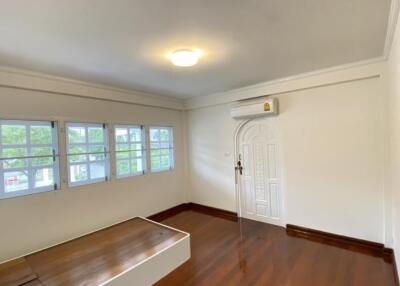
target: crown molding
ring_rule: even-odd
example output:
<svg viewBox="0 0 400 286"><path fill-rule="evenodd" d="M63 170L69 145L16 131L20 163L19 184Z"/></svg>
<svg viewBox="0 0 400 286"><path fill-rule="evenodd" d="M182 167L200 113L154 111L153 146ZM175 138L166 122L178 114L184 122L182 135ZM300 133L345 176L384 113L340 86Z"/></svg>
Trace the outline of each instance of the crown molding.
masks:
<svg viewBox="0 0 400 286"><path fill-rule="evenodd" d="M184 106L181 99L147 93L136 91L121 89L113 87L65 78L41 73L1 66L0 67L0 86L30 90L47 92L66 95L97 99L109 101L157 107L178 110L183 110Z"/></svg>
<svg viewBox="0 0 400 286"><path fill-rule="evenodd" d="M185 109L189 110L238 101L260 97L273 95L324 86L353 81L367 79L381 76L383 69L383 63L386 61L384 57L380 57L371 60L363 61L334 67L301 74L294 76L278 79L225 92L213 94L207 96L190 98L185 101Z"/></svg>

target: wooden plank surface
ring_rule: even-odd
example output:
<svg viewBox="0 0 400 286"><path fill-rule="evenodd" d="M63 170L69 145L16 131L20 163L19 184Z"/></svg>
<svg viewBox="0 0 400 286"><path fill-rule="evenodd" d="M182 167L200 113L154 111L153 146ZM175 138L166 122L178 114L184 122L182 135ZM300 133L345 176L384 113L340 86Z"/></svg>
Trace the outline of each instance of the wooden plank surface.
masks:
<svg viewBox="0 0 400 286"><path fill-rule="evenodd" d="M5 265L0 265L0 285L15 286L31 281L29 286L43 285L48 286L64 286L91 285L96 286L106 282L117 275L135 266L146 259L172 245L186 236L186 234L157 224L141 218L135 218L130 220L73 240L27 256L23 259L13 261ZM21 277L20 272L27 277L25 282L17 284L5 284L1 281L7 281ZM11 268L20 270L15 274L10 273ZM28 275L36 272L35 276Z"/></svg>
<svg viewBox="0 0 400 286"><path fill-rule="evenodd" d="M378 256L301 238L288 235L284 228L245 219L241 219L237 222L222 219L192 211L186 211L161 222L190 233L191 237L191 258L185 263L155 284L155 286L211 286L215 285L232 286L343 286L396 286L393 264Z"/></svg>
<svg viewBox="0 0 400 286"><path fill-rule="evenodd" d="M0 286L17 286L28 282L35 279L36 276L24 258L20 258L1 264L0 265Z"/></svg>

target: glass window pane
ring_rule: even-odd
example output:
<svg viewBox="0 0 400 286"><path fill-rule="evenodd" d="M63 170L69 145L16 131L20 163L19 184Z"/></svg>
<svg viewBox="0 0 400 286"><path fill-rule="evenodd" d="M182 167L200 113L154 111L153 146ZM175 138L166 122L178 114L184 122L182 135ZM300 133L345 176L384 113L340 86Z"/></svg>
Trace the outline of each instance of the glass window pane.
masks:
<svg viewBox="0 0 400 286"><path fill-rule="evenodd" d="M104 150L104 145L90 145L89 148L89 152L92 153L99 153L97 154L90 154L89 156L89 160L92 161L104 160L105 159Z"/></svg>
<svg viewBox="0 0 400 286"><path fill-rule="evenodd" d="M52 128L49 126L31 126L31 143L34 144L52 144Z"/></svg>
<svg viewBox="0 0 400 286"><path fill-rule="evenodd" d="M31 159L32 165L33 166L41 166L52 165L53 161L53 159L52 155L53 151L52 147L33 147L31 150L31 155L34 156L48 156L50 157L33 158Z"/></svg>
<svg viewBox="0 0 400 286"><path fill-rule="evenodd" d="M131 144L131 150L142 150L142 144Z"/></svg>
<svg viewBox="0 0 400 286"><path fill-rule="evenodd" d="M80 146L75 146L69 147L68 152L68 154L78 154L87 153L87 147L84 145L78 145ZM84 162L87 161L87 155L69 155L68 158L70 163L80 162Z"/></svg>
<svg viewBox="0 0 400 286"><path fill-rule="evenodd" d="M27 163L26 159L15 159L16 156L17 157L23 157L27 156L27 153L26 148L4 148L2 151L2 158L14 158L14 159L7 160L3 160L3 167L4 169L17 168L23 168L27 166Z"/></svg>
<svg viewBox="0 0 400 286"><path fill-rule="evenodd" d="M35 188L41 187L50 186L54 185L54 180L53 169L51 168L45 168L37 170L36 169L34 177L35 179Z"/></svg>
<svg viewBox="0 0 400 286"><path fill-rule="evenodd" d="M130 169L129 160L117 160L117 176L122 176L129 175L130 173Z"/></svg>
<svg viewBox="0 0 400 286"><path fill-rule="evenodd" d="M169 155L170 153L170 149L161 149L161 155Z"/></svg>
<svg viewBox="0 0 400 286"><path fill-rule="evenodd" d="M116 128L115 131L116 142L128 142L128 130L125 128Z"/></svg>
<svg viewBox="0 0 400 286"><path fill-rule="evenodd" d="M90 179L106 178L105 177L105 163L103 162L98 162L94 163L91 163L90 166Z"/></svg>
<svg viewBox="0 0 400 286"><path fill-rule="evenodd" d="M28 188L28 172L27 170L25 171L9 172L5 172L4 175L4 189L6 193L21 191L29 189Z"/></svg>
<svg viewBox="0 0 400 286"><path fill-rule="evenodd" d="M105 130L101 127L90 127L88 128L89 138L89 142L92 143L97 143L104 142L104 137L103 130Z"/></svg>
<svg viewBox="0 0 400 286"><path fill-rule="evenodd" d="M161 159L161 168L164 169L169 169L170 167L170 157L168 156L162 156Z"/></svg>
<svg viewBox="0 0 400 286"><path fill-rule="evenodd" d="M125 158L129 158L129 145L127 144L117 144L116 148L117 154L116 152L116 157L119 159ZM124 152L121 152L122 151Z"/></svg>
<svg viewBox="0 0 400 286"><path fill-rule="evenodd" d="M160 129L160 140L163 141L169 141L170 139L169 129Z"/></svg>
<svg viewBox="0 0 400 286"><path fill-rule="evenodd" d="M151 149L159 149L160 148L160 144L158 143L151 143L150 146Z"/></svg>
<svg viewBox="0 0 400 286"><path fill-rule="evenodd" d="M143 152L141 150L137 150L135 151L131 151L131 157L139 157L143 156Z"/></svg>
<svg viewBox="0 0 400 286"><path fill-rule="evenodd" d="M85 127L68 127L68 142L71 143L85 143L86 141L86 132Z"/></svg>
<svg viewBox="0 0 400 286"><path fill-rule="evenodd" d="M26 144L26 126L24 125L2 125L1 128L2 140L2 144L5 145L15 145Z"/></svg>
<svg viewBox="0 0 400 286"><path fill-rule="evenodd" d="M139 128L130 128L130 138L131 142L138 142L142 140L142 130Z"/></svg>
<svg viewBox="0 0 400 286"><path fill-rule="evenodd" d="M160 148L166 149L164 148L170 148L171 147L169 142L164 142L160 144Z"/></svg>
<svg viewBox="0 0 400 286"><path fill-rule="evenodd" d="M85 164L81 164L79 165L74 165L70 166L70 180L71 182L75 182L84 181L88 179L88 174L87 165Z"/></svg>
<svg viewBox="0 0 400 286"><path fill-rule="evenodd" d="M138 159L140 158L131 160L132 173L139 173L143 172L144 168L143 170L143 159Z"/></svg>
<svg viewBox="0 0 400 286"><path fill-rule="evenodd" d="M160 169L161 165L160 157L158 156L152 156L151 159L151 166L152 170L156 170Z"/></svg>
<svg viewBox="0 0 400 286"><path fill-rule="evenodd" d="M153 141L158 141L160 140L159 131L158 129L151 128L150 131L150 140Z"/></svg>

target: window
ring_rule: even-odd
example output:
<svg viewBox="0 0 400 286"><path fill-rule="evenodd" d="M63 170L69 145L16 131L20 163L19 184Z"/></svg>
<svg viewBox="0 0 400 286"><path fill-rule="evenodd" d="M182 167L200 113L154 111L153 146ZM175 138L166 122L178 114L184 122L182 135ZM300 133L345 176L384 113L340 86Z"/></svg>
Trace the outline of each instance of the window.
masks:
<svg viewBox="0 0 400 286"><path fill-rule="evenodd" d="M151 171L155 172L173 169L174 165L174 159L173 136L173 132L172 128L168 127L150 127L149 131L150 135L150 155Z"/></svg>
<svg viewBox="0 0 400 286"><path fill-rule="evenodd" d="M146 165L146 154L145 149L144 130L143 126L134 126L121 125L115 126L116 162L116 172L117 178L120 178L130 176L140 175L145 173Z"/></svg>
<svg viewBox="0 0 400 286"><path fill-rule="evenodd" d="M79 123L66 123L67 150L68 172L68 178L69 186L76 186L98 182L107 181L109 176L109 161L108 134L107 129L105 124Z"/></svg>
<svg viewBox="0 0 400 286"><path fill-rule="evenodd" d="M23 195L54 190L59 186L59 159L56 122L0 120L0 198L8 198Z"/></svg>

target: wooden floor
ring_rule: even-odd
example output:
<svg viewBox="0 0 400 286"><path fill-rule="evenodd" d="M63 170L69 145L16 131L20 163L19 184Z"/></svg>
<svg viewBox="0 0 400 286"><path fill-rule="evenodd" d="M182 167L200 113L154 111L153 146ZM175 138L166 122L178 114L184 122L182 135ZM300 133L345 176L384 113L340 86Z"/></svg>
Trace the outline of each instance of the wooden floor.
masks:
<svg viewBox="0 0 400 286"><path fill-rule="evenodd" d="M191 211L186 211L161 222L182 230L191 233L191 244L192 256L190 260L158 282L156 286L206 285L211 286L247 285L284 286L395 286L394 272L392 264L386 262L381 258L287 235L285 229L248 220L236 222L210 216Z"/></svg>
<svg viewBox="0 0 400 286"><path fill-rule="evenodd" d="M140 262L158 252L170 246L179 240L186 236L186 234L159 225L140 218L136 218L54 247L0 265L0 286L7 286L15 285L34 286L40 285L49 286L99 285L106 282L117 275L135 266Z"/></svg>

